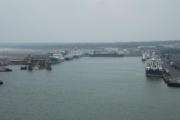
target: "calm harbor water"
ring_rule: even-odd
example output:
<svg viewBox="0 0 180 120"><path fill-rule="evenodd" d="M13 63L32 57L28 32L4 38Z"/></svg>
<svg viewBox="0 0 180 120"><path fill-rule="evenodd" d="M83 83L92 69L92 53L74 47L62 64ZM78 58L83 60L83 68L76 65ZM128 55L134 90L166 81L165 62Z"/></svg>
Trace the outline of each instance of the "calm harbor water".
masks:
<svg viewBox="0 0 180 120"><path fill-rule="evenodd" d="M124 58L82 58L62 63L63 64L54 65L52 71L43 70L30 72L28 71L20 71L18 66L14 67L14 71L10 73L0 73L0 79L4 81L4 85L0 86L0 119L3 120L180 120L180 88L171 88L166 86L162 79L147 79L145 76L144 65L141 61L141 58L135 57L126 57Z"/></svg>

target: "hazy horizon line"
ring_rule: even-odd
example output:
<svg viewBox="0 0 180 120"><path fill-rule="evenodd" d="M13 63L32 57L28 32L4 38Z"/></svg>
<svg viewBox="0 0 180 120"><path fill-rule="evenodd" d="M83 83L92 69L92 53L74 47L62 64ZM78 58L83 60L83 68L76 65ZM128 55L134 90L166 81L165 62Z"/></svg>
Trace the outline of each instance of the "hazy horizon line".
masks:
<svg viewBox="0 0 180 120"><path fill-rule="evenodd" d="M51 43L66 44L87 44L96 43L94 44L99 43L143 43L141 42L145 43L148 42L146 43L151 42L164 42L173 41L171 42L176 41L180 41L180 39L178 40L155 40L141 41L113 41L115 42L106 41L102 42L104 41L96 42L92 41L94 42L61 42L55 41L57 42L53 41L52 42L48 41L46 42L47 41L43 42L23 42L19 41L15 42L3 42L1 41L0 43L3 44L38 44L42 43L40 44L46 43L44 44L48 43L47 44Z"/></svg>

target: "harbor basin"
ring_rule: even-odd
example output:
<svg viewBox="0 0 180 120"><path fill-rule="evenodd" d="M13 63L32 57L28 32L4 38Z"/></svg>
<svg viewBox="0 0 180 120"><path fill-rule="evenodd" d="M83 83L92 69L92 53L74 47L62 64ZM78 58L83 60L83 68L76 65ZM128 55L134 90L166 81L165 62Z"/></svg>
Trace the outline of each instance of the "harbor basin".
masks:
<svg viewBox="0 0 180 120"><path fill-rule="evenodd" d="M52 66L52 71L45 70L29 71L21 71L19 66L11 66L14 72L0 73L0 79L4 81L4 84L0 88L0 112L1 120L180 120L179 110L180 112L180 88L174 88L168 87L161 78L146 78L145 73L145 64L142 62L140 57L124 57L116 58L110 57L106 58L102 57L98 58L99 57L85 57L65 62Z"/></svg>

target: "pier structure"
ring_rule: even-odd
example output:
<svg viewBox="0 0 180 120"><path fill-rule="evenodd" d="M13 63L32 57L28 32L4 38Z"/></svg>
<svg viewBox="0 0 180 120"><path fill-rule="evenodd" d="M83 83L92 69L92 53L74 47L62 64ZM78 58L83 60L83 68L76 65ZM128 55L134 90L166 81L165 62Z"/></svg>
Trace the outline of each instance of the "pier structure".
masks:
<svg viewBox="0 0 180 120"><path fill-rule="evenodd" d="M47 70L51 70L52 69L51 66L51 60L47 57L45 61L45 66Z"/></svg>
<svg viewBox="0 0 180 120"><path fill-rule="evenodd" d="M164 60L164 66L165 70L163 76L164 82L169 86L176 87L180 87L180 69L178 68L174 65L174 60L172 63L172 60L171 60L167 59L169 60ZM178 65L180 64L175 63Z"/></svg>
<svg viewBox="0 0 180 120"><path fill-rule="evenodd" d="M26 58L27 60L28 70L39 69L44 69L51 70L51 62L48 56L30 56L30 55Z"/></svg>

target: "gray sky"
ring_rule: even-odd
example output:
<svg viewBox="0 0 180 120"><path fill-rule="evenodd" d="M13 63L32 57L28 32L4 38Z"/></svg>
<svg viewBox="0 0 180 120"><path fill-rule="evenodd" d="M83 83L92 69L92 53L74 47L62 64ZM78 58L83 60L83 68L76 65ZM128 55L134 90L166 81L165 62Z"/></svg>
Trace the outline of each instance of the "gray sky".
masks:
<svg viewBox="0 0 180 120"><path fill-rule="evenodd" d="M164 40L180 40L180 0L0 0L0 42L112 42L137 41Z"/></svg>

